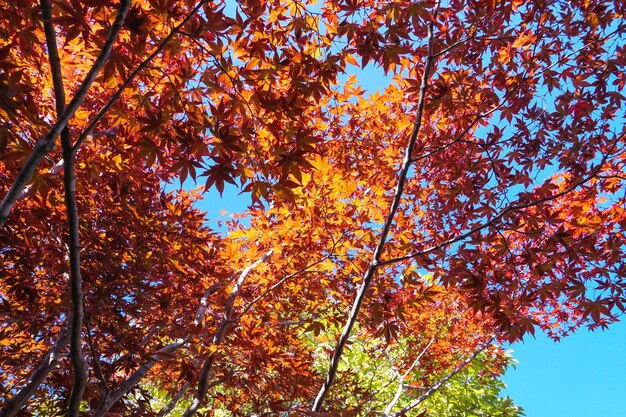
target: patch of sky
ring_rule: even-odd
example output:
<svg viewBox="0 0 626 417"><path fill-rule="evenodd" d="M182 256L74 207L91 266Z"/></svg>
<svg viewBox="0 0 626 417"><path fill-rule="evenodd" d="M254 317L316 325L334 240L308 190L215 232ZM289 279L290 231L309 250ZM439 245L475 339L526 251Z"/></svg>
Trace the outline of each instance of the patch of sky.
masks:
<svg viewBox="0 0 626 417"><path fill-rule="evenodd" d="M505 394L515 399L516 404L524 408L528 417L626 417L626 386L623 381L626 370L626 355L624 355L624 341L626 341L626 322L613 324L608 331L585 332L581 331L564 339L557 343L539 333L535 339L513 345L513 355L518 363L516 367L509 370L504 379L507 385Z"/></svg>

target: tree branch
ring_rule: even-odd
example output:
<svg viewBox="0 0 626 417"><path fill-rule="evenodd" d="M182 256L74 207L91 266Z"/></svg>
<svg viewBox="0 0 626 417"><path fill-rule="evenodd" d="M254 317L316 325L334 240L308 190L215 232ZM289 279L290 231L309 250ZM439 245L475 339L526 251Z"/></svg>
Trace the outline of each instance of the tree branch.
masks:
<svg viewBox="0 0 626 417"><path fill-rule="evenodd" d="M381 255L403 193L411 164L411 157L416 143L417 137L421 129L426 93L431 70L434 60L434 22L438 13L440 4L438 0L435 7L432 20L428 25L428 52L421 82L416 119L406 150L402 166L398 177L398 181L389 213L383 226L379 240L370 263L364 275L363 281L358 291L350 313L338 342L332 354L331 361L325 380L313 404L312 411L317 412L321 410L324 400L335 378L337 370L345 345L356 322L358 314L374 275L380 264Z"/></svg>
<svg viewBox="0 0 626 417"><path fill-rule="evenodd" d="M93 341L91 329L90 319L88 315L85 318L86 331L88 344L90 349L94 367L95 372L100 382L102 395L106 395L110 391L100 363L100 355Z"/></svg>
<svg viewBox="0 0 626 417"><path fill-rule="evenodd" d="M107 60L130 6L130 0L120 0L120 6L115 20L110 29L102 49L91 68L72 99L47 134L36 143L34 148L5 197L0 205L0 227L4 226L11 210L22 190L30 180L42 158L53 149L55 141L82 103L90 87Z"/></svg>
<svg viewBox="0 0 626 417"><path fill-rule="evenodd" d="M144 364L127 379L116 389L104 396L100 404L92 417L101 417L105 416L109 409L135 386L163 357L167 357L174 353L188 341L183 340L179 340L161 349L154 354L152 360ZM257 266L268 259L274 251L270 250L261 258L243 270L240 275L226 302L224 317L214 336L212 343L215 345L219 345L226 335L227 328L233 321L232 315L235 301L241 289L248 274ZM196 398L186 413L195 413L200 403L206 397L206 393L212 384L208 384L208 377L214 358L214 354L211 354L204 362L199 382ZM200 323L206 310L206 302L202 303L204 299L216 290L212 285L202 298L200 306L196 314L196 323ZM171 409L163 409L158 415L165 415L171 411ZM190 411L201 393L201 398L193 411ZM180 399L180 396L176 401L172 400L173 408Z"/></svg>
<svg viewBox="0 0 626 417"><path fill-rule="evenodd" d="M598 175L612 151L620 140L626 137L626 133L623 133L614 140L606 154L602 158L598 166L591 171L587 176L571 185L571 186L562 191L552 195L528 202L515 204L509 206L484 223L477 226L466 232L435 245L406 255L378 262L378 266L382 266L392 264L427 254L463 240L482 230L491 226L504 217L508 213L539 205L545 202L557 199L573 191L577 188L583 185Z"/></svg>
<svg viewBox="0 0 626 417"><path fill-rule="evenodd" d="M180 400L189 388L191 384L187 380L183 385L179 391L177 392L169 403L161 409L157 415L157 417L163 417L170 413L176 406Z"/></svg>
<svg viewBox="0 0 626 417"><path fill-rule="evenodd" d="M80 267L79 221L75 191L75 182L74 161L71 146L71 140L69 130L66 124L60 132L64 165L64 178L65 202L68 225L68 252L70 271L70 281L72 305L70 358L72 362L74 371L74 379L68 407L68 416L73 417L78 417L83 393L87 382L87 367L82 350L81 334L84 317L82 282ZM65 111L65 95L62 77L62 71L58 53L56 37L52 23L52 7L49 0L41 0L41 5L46 42L54 89L57 116L60 121ZM77 101L77 108L82 99ZM93 76L95 80L96 71Z"/></svg>
<svg viewBox="0 0 626 417"><path fill-rule="evenodd" d="M490 341L480 346L477 350L476 350L465 360L459 364L447 375L441 379L413 402L399 411L393 414L387 414L388 417L398 417L405 416L407 412L416 407L432 395L444 385L453 377L461 371L477 357L479 353L483 351L491 342Z"/></svg>
<svg viewBox="0 0 626 417"><path fill-rule="evenodd" d="M142 365L117 388L105 396L96 410L91 417L104 417L110 408L125 395L162 359L169 357L185 343L182 339L172 343L171 343L152 354L152 359Z"/></svg>
<svg viewBox="0 0 626 417"><path fill-rule="evenodd" d="M0 417L15 417L25 403L36 393L39 387L49 373L56 365L62 351L68 343L70 339L70 329L66 322L63 326L59 335L54 345L35 370L31 374L24 387L9 400L6 403L4 407L0 412Z"/></svg>
<svg viewBox="0 0 626 417"><path fill-rule="evenodd" d="M171 32L164 38L153 52L138 65L136 69L132 71L121 86L117 90L102 109L98 113L95 118L91 121L87 128L83 130L73 147L73 152L75 153L91 132L114 104L120 97L123 92L140 72L144 70L150 63L164 48L173 37L180 32L181 28L193 17L204 4L208 3L209 0L201 0L181 22L173 28Z"/></svg>
<svg viewBox="0 0 626 417"><path fill-rule="evenodd" d="M396 370L392 368L397 375L398 381L398 386L395 394L393 399L387 406L384 411L385 416L389 416L393 409L396 405L400 398L404 390L404 381L407 377L412 371L419 362L423 356L430 347L435 341L440 333L438 331L430 340L424 348L418 355L411 365L404 374L401 374Z"/></svg>
<svg viewBox="0 0 626 417"><path fill-rule="evenodd" d="M212 346L220 345L227 334L227 331L233 321L233 317L234 304L243 285L249 273L259 265L267 260L274 252L271 248L266 254L243 270L240 275L235 285L226 301L224 314L221 322L212 340ZM190 417L194 415L206 397L207 392L209 387L208 382L208 376L216 355L214 351L206 359L203 364L198 383L198 387L192 403L184 413L182 417Z"/></svg>

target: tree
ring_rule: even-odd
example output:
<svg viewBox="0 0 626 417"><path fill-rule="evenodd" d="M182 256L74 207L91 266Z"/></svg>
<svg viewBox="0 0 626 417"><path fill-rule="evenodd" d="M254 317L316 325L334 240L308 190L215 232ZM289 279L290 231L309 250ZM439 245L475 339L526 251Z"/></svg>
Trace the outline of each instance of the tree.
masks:
<svg viewBox="0 0 626 417"><path fill-rule="evenodd" d="M493 341L518 340L539 328L558 338L581 326L606 327L624 311L624 162L625 8L621 1L522 2L466 1L434 2L329 0L322 2L249 0L237 2L153 0L113 3L97 0L42 1L1 1L0 87L1 269L0 385L3 391L2 416L15 416L21 408L78 415L159 414L146 405L153 387L181 399L188 417L206 404L239 415L288 413L315 416L361 412L344 406L348 394L366 403L376 403L357 383L340 388L334 379L350 381L349 372L337 373L357 321L360 334L382 340L379 351L410 344L397 372L408 369L429 342L430 360L419 362L418 387L433 392L489 347ZM223 190L228 182L253 198L248 212L227 222L227 234L212 231L196 205L204 190ZM390 85L368 96L356 80L358 67L385 72ZM341 334L332 337L328 369L315 368L315 346L341 327ZM201 188L172 190L166 183L201 180Z"/></svg>

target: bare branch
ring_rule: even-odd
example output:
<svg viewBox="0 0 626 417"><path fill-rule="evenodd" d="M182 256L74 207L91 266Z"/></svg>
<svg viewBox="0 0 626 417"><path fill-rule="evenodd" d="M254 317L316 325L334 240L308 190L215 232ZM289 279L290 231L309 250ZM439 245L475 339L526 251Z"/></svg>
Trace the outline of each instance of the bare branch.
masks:
<svg viewBox="0 0 626 417"><path fill-rule="evenodd" d="M17 392L12 398L7 401L4 407L0 412L0 417L14 417L28 400L36 393L39 387L46 377L55 367L62 351L69 342L71 333L69 326L64 324L58 337L55 343L51 349L46 355L35 370L31 374L28 380L22 389Z"/></svg>
<svg viewBox="0 0 626 417"><path fill-rule="evenodd" d="M130 0L120 0L120 6L115 20L110 29L104 44L97 58L71 101L46 135L37 142L32 152L0 205L0 227L4 226L11 210L22 190L30 180L42 158L53 149L55 141L82 103L90 87L107 60L130 6Z"/></svg>
<svg viewBox="0 0 626 417"><path fill-rule="evenodd" d="M397 375L398 383L398 387L395 394L393 399L387 406L384 411L385 416L388 416L396 405L400 398L404 390L404 381L407 377L410 374L426 352L435 341L440 333L438 331L430 340L424 348L418 355L409 368L405 372L404 374L400 374L395 368L394 371Z"/></svg>
<svg viewBox="0 0 626 417"><path fill-rule="evenodd" d="M364 275L363 281L358 291L350 313L338 342L332 354L331 361L325 380L313 404L312 411L317 412L321 410L324 400L335 378L337 370L345 345L356 322L358 314L374 275L380 264L380 258L403 193L411 164L411 157L421 128L427 88L434 59L433 47L434 43L434 22L439 10L439 2L436 3L433 19L428 26L428 52L421 82L416 119L406 150L402 166L398 177L398 181L389 213L383 226L379 240L370 263Z"/></svg>

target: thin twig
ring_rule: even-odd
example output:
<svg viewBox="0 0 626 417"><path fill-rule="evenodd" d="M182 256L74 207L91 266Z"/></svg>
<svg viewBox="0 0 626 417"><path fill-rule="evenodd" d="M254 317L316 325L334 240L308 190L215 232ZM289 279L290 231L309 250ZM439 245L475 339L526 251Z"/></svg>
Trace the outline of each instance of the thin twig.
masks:
<svg viewBox="0 0 626 417"><path fill-rule="evenodd" d="M404 390L404 381L407 377L410 374L426 352L439 336L440 331L438 331L430 340L421 352L420 352L411 365L405 372L404 374L400 375L399 371L393 369L397 373L398 381L398 386L394 397L390 403L387 406L384 411L385 416L388 416L396 405L400 398Z"/></svg>
<svg viewBox="0 0 626 417"><path fill-rule="evenodd" d="M389 265L420 256L425 255L438 250L455 243L462 241L480 231L491 226L504 217L506 214L542 204L542 203L557 199L568 194L597 176L606 162L607 159L617 144L622 138L626 137L626 133L623 133L614 140L606 155L604 155L597 167L588 175L564 190L555 194L525 203L521 203L510 205L489 220L479 225L464 233L440 243L418 251L405 255L385 260L379 262L379 266Z"/></svg>
<svg viewBox="0 0 626 417"><path fill-rule="evenodd" d="M159 55L172 38L179 33L181 29L198 11L204 5L210 0L201 0L188 14L179 24L175 26L172 30L159 44L156 49L135 68L129 75L124 82L111 97L107 103L98 113L88 126L82 132L73 146L73 152L75 153L88 136L117 100L138 74L144 70L157 55Z"/></svg>
<svg viewBox="0 0 626 417"><path fill-rule="evenodd" d="M180 400L184 395L191 385L190 382L186 381L177 393L173 397L170 402L166 405L158 412L157 417L163 417L170 413L176 406Z"/></svg>
<svg viewBox="0 0 626 417"><path fill-rule="evenodd" d="M100 356L98 351L94 343L92 335L90 319L88 315L85 318L86 331L87 339L91 354L96 374L101 384L101 389L103 397L110 391L100 363Z"/></svg>
<svg viewBox="0 0 626 417"><path fill-rule="evenodd" d="M164 358L168 358L182 346L186 343L183 339L178 341L171 343L152 354L152 359L142 365L132 374L117 388L105 396L98 407L93 414L92 417L104 417L110 408L133 388L154 366Z"/></svg>
<svg viewBox="0 0 626 417"><path fill-rule="evenodd" d="M452 378L461 371L477 357L479 353L483 351L491 342L490 341L482 345L467 358L456 366L450 373L441 379L413 402L396 413L388 415L390 417L398 417L405 416L407 412L416 407L431 396L443 386Z"/></svg>

